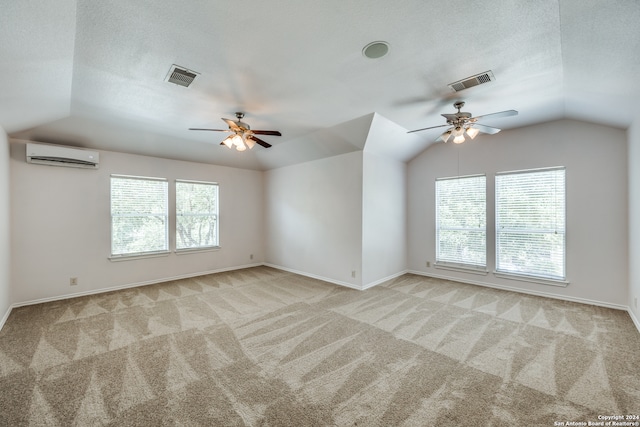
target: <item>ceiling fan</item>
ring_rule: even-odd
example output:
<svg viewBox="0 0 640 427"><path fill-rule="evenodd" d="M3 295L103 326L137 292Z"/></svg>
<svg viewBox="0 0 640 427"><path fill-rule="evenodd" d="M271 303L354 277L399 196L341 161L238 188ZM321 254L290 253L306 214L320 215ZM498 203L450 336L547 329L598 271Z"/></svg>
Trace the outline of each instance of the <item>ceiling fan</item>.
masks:
<svg viewBox="0 0 640 427"><path fill-rule="evenodd" d="M229 125L229 129L217 129L195 128L189 128L189 130L228 132L233 133L220 143L220 145L225 145L230 149L235 146L237 151L245 151L247 147L251 149L257 144L267 148L271 147L272 145L255 136L258 135L266 135L281 136L280 131L260 130L251 130L249 125L241 121L245 114L241 112L236 112L237 121L223 118L221 119Z"/></svg>
<svg viewBox="0 0 640 427"><path fill-rule="evenodd" d="M458 109L458 112L454 114L441 114L446 120L447 124L423 128L410 131L408 133L423 131L424 130L450 126L450 128L438 137L436 141L440 140L446 143L452 135L454 137L453 142L458 144L465 141L465 133L469 138L474 139L480 132L488 134L494 134L500 132L500 129L484 125L477 123L478 119L493 118L513 116L519 113L515 110L508 110L474 117L469 113L460 111L465 104L464 102L460 101L453 104L454 108Z"/></svg>

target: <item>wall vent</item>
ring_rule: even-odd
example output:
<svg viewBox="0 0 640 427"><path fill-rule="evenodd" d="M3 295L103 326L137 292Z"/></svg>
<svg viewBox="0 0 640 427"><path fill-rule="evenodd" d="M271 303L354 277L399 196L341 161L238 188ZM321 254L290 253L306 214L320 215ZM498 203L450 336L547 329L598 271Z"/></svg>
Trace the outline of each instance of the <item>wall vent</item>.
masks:
<svg viewBox="0 0 640 427"><path fill-rule="evenodd" d="M189 87L199 73L193 71L177 65L173 64L165 80L165 81L186 87Z"/></svg>
<svg viewBox="0 0 640 427"><path fill-rule="evenodd" d="M458 92L462 90L466 89L495 80L494 74L490 70L464 79L463 79L448 85L452 90Z"/></svg>

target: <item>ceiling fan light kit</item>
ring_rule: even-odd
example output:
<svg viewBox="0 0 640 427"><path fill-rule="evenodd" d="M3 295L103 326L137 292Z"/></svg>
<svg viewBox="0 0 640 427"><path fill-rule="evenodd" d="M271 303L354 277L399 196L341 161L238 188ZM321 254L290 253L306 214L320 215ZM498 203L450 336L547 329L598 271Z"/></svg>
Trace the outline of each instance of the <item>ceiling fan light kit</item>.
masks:
<svg viewBox="0 0 640 427"><path fill-rule="evenodd" d="M222 142L224 145L231 149L235 146L237 151L245 151L246 149L245 143L243 139L240 135L236 134L233 135L228 137L224 140Z"/></svg>
<svg viewBox="0 0 640 427"><path fill-rule="evenodd" d="M467 135L472 139L473 139L478 135L480 131L476 128L470 127L471 128L467 128L466 131Z"/></svg>
<svg viewBox="0 0 640 427"><path fill-rule="evenodd" d="M446 131L438 137L436 141L439 140L440 140L446 143L449 139L451 137L452 131L450 130L448 130Z"/></svg>
<svg viewBox="0 0 640 427"><path fill-rule="evenodd" d="M256 135L262 135L281 136L280 131L262 130L251 130L249 125L241 121L245 114L241 112L235 112L237 121L223 118L221 119L230 127L227 129L189 128L189 130L225 132L229 132L233 134L223 140L220 145L224 145L231 149L235 147L237 151L245 151L247 148L252 149L257 143L266 149L272 145L255 136Z"/></svg>
<svg viewBox="0 0 640 427"><path fill-rule="evenodd" d="M451 127L440 135L436 140L446 142L453 136L453 143L460 144L466 141L465 135L472 140L480 133L493 134L500 132L500 129L476 123L479 119L483 119L489 117L495 118L513 116L519 113L515 110L510 110L478 116L472 117L471 113L459 111L466 103L459 101L453 104L458 111L454 114L441 114L447 121L446 125L435 126L413 130L407 133L411 133L443 127Z"/></svg>
<svg viewBox="0 0 640 427"><path fill-rule="evenodd" d="M464 130L460 127L456 127L453 132L454 136L453 142L457 144L459 144L465 141L464 134Z"/></svg>

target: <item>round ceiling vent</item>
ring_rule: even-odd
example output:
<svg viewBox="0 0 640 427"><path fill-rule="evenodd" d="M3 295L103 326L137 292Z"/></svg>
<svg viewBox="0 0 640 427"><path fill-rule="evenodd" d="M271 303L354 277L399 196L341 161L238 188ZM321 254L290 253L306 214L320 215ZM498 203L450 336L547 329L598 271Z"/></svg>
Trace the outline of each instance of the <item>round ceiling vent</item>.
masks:
<svg viewBox="0 0 640 427"><path fill-rule="evenodd" d="M376 41L371 43L370 43L365 46L362 51L364 56L371 59L375 59L380 58L384 56L388 53L389 49L389 43L382 41Z"/></svg>

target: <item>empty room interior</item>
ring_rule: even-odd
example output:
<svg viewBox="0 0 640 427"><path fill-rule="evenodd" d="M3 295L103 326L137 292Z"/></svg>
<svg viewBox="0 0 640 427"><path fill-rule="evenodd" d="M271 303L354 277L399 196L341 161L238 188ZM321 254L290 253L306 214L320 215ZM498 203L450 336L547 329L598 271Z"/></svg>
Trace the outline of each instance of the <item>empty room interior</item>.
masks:
<svg viewBox="0 0 640 427"><path fill-rule="evenodd" d="M64 0L49 2L26 1L2 3L0 24L0 425L381 425L640 425L640 3L635 0L572 0L444 2L434 0L297 2L293 1L205 2Z"/></svg>

